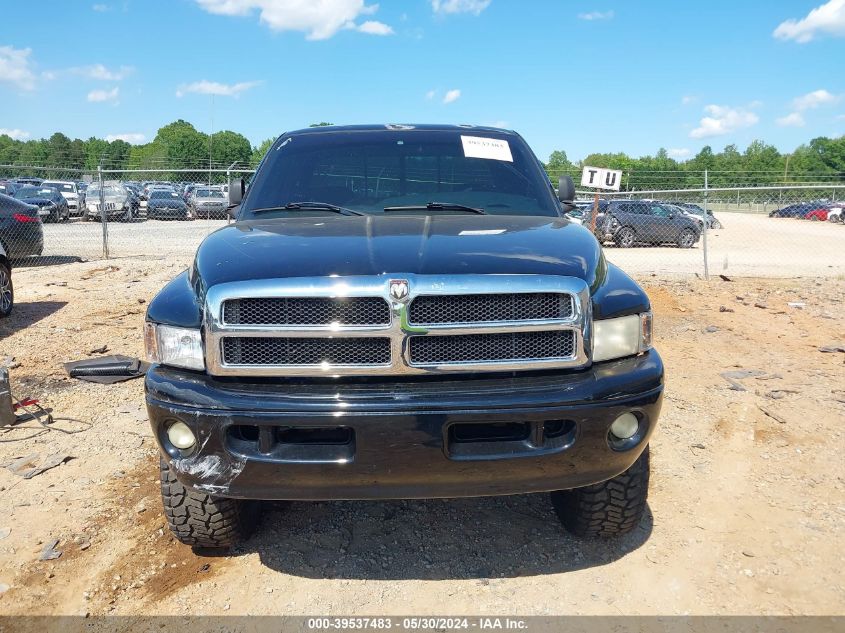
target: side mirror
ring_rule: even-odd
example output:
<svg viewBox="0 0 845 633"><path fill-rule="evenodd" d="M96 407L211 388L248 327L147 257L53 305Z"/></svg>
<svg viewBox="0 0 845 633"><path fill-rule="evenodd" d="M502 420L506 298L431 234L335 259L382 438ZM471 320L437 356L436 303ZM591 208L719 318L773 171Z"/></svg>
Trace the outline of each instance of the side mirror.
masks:
<svg viewBox="0 0 845 633"><path fill-rule="evenodd" d="M239 205L242 201L245 189L245 184L243 178L234 178L229 180L228 189L228 203L229 207L233 207Z"/></svg>
<svg viewBox="0 0 845 633"><path fill-rule="evenodd" d="M573 179L567 175L559 177L558 199L565 204L570 204L574 199L576 194Z"/></svg>
<svg viewBox="0 0 845 633"><path fill-rule="evenodd" d="M236 205L232 206L228 206L226 210L227 215L231 218L233 219L237 219L237 215L239 210L239 205Z"/></svg>

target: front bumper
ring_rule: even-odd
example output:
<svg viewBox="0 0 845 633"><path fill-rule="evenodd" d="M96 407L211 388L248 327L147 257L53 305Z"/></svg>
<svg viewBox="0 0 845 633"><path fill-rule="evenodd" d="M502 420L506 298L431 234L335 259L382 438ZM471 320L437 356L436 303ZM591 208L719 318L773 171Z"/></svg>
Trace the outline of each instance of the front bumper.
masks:
<svg viewBox="0 0 845 633"><path fill-rule="evenodd" d="M585 371L429 381L335 383L219 380L204 374L155 366L150 369L145 380L147 408L156 440L180 482L196 490L227 497L262 499L350 499L459 497L510 494L575 488L607 480L630 467L645 447L656 425L662 401L663 365L658 353L652 351L637 357L601 363ZM610 447L607 430L618 414L633 411L642 421L637 442L622 451ZM166 440L166 427L173 419L185 422L199 439L193 453L186 456ZM531 429L531 438L491 437L486 431L519 428ZM480 440L472 430L485 429Z"/></svg>

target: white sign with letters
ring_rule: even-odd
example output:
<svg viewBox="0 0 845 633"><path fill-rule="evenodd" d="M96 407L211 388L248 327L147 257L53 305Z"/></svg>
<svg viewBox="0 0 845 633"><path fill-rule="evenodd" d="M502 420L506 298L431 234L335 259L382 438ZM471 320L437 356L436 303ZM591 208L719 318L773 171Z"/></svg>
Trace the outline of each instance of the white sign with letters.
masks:
<svg viewBox="0 0 845 633"><path fill-rule="evenodd" d="M622 177L622 171L602 168L585 166L582 172L581 186L600 189L619 191Z"/></svg>
<svg viewBox="0 0 845 633"><path fill-rule="evenodd" d="M461 138L465 157L470 158L478 158L513 162L512 154L507 140L503 140L483 137L467 136L462 135Z"/></svg>

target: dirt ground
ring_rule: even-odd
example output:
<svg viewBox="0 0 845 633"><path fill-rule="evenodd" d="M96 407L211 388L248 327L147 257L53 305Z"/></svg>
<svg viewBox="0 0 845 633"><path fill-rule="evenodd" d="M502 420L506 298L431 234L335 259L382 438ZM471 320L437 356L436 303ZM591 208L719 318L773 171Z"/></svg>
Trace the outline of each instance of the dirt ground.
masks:
<svg viewBox="0 0 845 633"><path fill-rule="evenodd" d="M167 530L158 498L156 449L145 418L142 380L104 387L69 379L61 366L107 344L109 352L139 356L145 303L188 262L186 258L154 260L146 257L15 270L17 304L13 317L0 323L0 357L11 356L13 390L18 397L36 397L58 417L53 430L33 437L40 427L0 431L0 464L16 457L69 455L69 461L28 480L0 467L0 613L7 614L656 614L845 614L845 461L842 456L845 404L845 353L819 351L821 346L845 344L843 278L683 280L639 274L655 305L656 344L667 366L666 400L652 447L652 484L647 517L635 532L617 541L580 541L562 532L546 495L431 501L293 503L267 505L258 534L227 556L202 556L175 542ZM738 380L745 390L734 390L721 372L758 369L762 374ZM60 558L40 562L39 555L56 539Z"/></svg>

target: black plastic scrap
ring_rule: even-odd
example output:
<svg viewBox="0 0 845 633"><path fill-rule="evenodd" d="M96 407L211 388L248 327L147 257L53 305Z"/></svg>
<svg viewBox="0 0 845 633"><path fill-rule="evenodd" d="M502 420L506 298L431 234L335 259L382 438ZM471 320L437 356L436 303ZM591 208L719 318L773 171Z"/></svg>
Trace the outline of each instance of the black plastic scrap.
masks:
<svg viewBox="0 0 845 633"><path fill-rule="evenodd" d="M149 364L138 359L120 355L111 355L93 359L69 362L64 364L65 369L70 377L101 384L112 384L140 377L146 374Z"/></svg>

